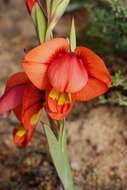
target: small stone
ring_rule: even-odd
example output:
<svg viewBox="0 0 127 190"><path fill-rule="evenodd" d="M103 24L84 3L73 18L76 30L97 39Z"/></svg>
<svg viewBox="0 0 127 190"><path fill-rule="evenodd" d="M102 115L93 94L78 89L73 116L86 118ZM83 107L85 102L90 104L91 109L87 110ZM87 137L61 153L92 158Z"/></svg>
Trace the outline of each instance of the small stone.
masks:
<svg viewBox="0 0 127 190"><path fill-rule="evenodd" d="M78 162L72 162L71 165L72 169L78 171L80 171L81 168Z"/></svg>

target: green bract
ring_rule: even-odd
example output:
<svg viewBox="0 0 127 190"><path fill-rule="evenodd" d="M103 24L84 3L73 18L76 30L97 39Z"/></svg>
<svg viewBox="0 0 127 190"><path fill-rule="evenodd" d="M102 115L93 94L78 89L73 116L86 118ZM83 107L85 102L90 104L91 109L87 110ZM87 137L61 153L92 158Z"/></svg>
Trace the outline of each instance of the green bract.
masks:
<svg viewBox="0 0 127 190"><path fill-rule="evenodd" d="M37 2L33 9L32 13L32 17L35 27L37 31L40 42L41 43L43 43L45 40L46 30L47 28L46 19L39 5L38 6Z"/></svg>

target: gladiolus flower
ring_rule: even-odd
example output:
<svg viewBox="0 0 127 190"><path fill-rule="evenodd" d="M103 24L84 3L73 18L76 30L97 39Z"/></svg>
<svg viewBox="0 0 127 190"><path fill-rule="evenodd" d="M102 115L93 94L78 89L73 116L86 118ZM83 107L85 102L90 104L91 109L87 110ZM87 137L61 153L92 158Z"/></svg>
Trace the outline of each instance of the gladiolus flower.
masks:
<svg viewBox="0 0 127 190"><path fill-rule="evenodd" d="M70 48L69 44L67 40L62 38L55 38L55 39L48 41L41 45L31 50L25 57L23 61L23 65L26 73L29 78L34 85L38 88L42 90L46 90L46 107L49 114L51 118L58 120L64 118L68 113L71 109L75 101L86 101L96 97L103 94L109 90L111 80L110 75L102 59L89 49L85 47L77 47L74 52L70 52Z"/></svg>
<svg viewBox="0 0 127 190"><path fill-rule="evenodd" d="M43 105L44 97L41 91L34 86L29 80L25 73L23 72L19 72L10 77L7 82L6 87L4 94L0 99L0 114L7 116L10 111L13 111L20 122L13 131L14 142L19 145L23 147L25 147L31 139L35 130L35 128L39 119L40 113L40 111Z"/></svg>

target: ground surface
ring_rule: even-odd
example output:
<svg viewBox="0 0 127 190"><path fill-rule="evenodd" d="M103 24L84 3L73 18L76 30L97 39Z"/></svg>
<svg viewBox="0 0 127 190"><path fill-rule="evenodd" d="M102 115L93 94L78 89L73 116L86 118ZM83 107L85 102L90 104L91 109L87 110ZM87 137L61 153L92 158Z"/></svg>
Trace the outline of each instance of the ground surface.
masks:
<svg viewBox="0 0 127 190"><path fill-rule="evenodd" d="M83 190L127 190L127 109L122 107L107 105L109 106L99 105L96 100L95 100L88 103L79 103L76 105L74 110L67 119L67 124L69 140L68 148L75 182L78 186L81 186ZM24 150L18 148L13 144L11 132L16 123L15 117L12 115L7 119L0 118L0 190L62 190L62 187L54 169L48 152L48 147L45 139L41 134L39 128L28 148ZM2 95L4 88L4 83L9 75L22 69L20 63L24 54L24 49L28 49L36 45L36 40L33 27L29 16L21 1L13 0L10 4L4 5L1 1L0 12L0 69L1 73L0 78L0 91Z"/></svg>

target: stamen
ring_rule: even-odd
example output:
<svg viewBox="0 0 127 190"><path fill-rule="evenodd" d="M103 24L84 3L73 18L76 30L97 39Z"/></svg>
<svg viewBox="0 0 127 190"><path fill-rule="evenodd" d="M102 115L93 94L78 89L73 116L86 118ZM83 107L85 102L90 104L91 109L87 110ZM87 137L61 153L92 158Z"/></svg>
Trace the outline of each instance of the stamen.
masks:
<svg viewBox="0 0 127 190"><path fill-rule="evenodd" d="M54 89L52 89L49 95L49 97L53 99L53 100L57 100L58 105L70 104L72 102L71 93L61 93Z"/></svg>

